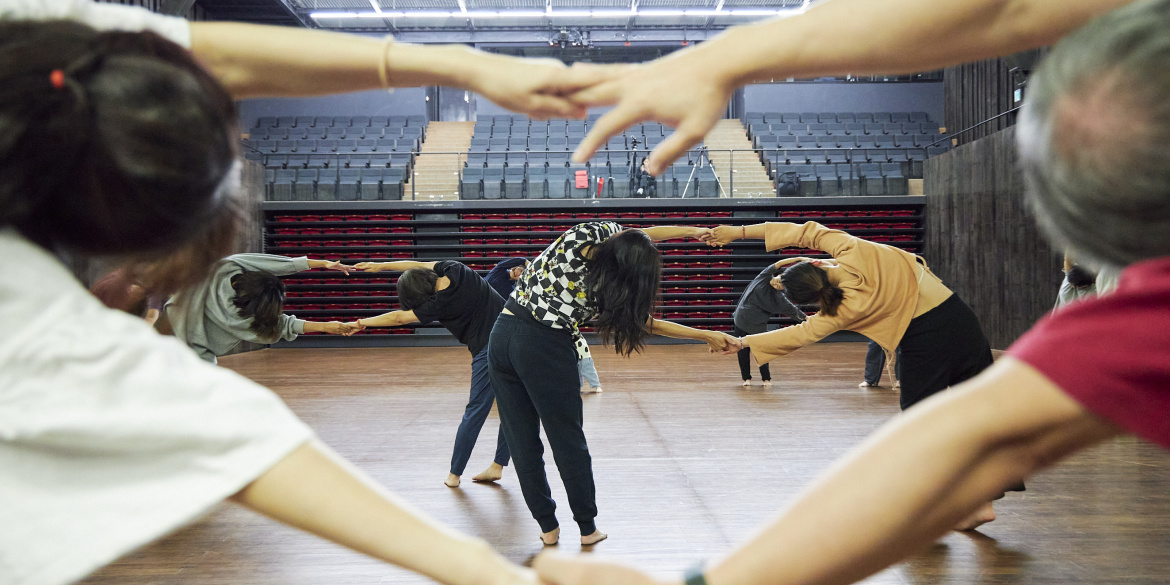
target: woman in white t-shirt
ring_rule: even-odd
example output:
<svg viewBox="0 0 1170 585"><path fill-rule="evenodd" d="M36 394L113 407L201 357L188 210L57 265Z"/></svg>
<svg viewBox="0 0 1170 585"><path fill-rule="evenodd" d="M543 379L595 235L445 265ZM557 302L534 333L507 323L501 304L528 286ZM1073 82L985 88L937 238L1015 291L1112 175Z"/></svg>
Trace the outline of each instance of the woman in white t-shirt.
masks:
<svg viewBox="0 0 1170 585"><path fill-rule="evenodd" d="M0 318L5 325L0 352L0 584L49 585L69 583L199 516L227 497L271 517L445 583L533 582L531 573L506 561L481 541L443 527L401 503L323 446L273 393L232 372L203 362L177 340L160 336L138 318L104 307L73 278L56 254L82 258L100 255L155 261L145 273L151 283L186 284L203 277L214 261L226 254L235 218L236 132L232 97L180 47L152 33L101 33L75 22L0 22L0 274Z"/></svg>

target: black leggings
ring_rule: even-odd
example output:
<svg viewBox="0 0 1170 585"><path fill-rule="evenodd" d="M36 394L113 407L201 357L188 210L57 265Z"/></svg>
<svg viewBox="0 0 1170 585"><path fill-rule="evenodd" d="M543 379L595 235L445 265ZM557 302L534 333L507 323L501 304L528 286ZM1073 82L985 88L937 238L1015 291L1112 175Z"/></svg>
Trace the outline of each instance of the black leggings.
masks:
<svg viewBox="0 0 1170 585"><path fill-rule="evenodd" d="M993 360L989 344L974 313L956 294L952 295L938 306L912 320L901 341L900 367L901 373L901 408L905 410L924 399L949 387L970 379L992 364Z"/></svg>
<svg viewBox="0 0 1170 585"><path fill-rule="evenodd" d="M527 506L544 533L559 527L555 514L556 507L545 472L540 429L542 424L567 494L570 508L583 536L596 532L594 519L597 514L591 459L584 433L576 347L571 334L564 329L555 329L541 323L516 303L510 301L506 307L513 315L501 313L492 330L488 348L491 381L504 433Z"/></svg>
<svg viewBox="0 0 1170 585"><path fill-rule="evenodd" d="M751 355L750 348L745 347L737 352L737 356L742 380L752 380L750 359ZM760 375L763 381L771 381L769 364L765 363L759 366ZM743 330L737 324L732 332L735 337L741 337L754 333ZM757 331L756 333L760 333L763 331Z"/></svg>
<svg viewBox="0 0 1170 585"><path fill-rule="evenodd" d="M900 373L901 393L900 404L904 410L932 395L974 377L992 364L993 360L989 344L973 311L955 293L938 306L912 320L901 341L898 362ZM1010 487L1007 491L1026 491L1023 482Z"/></svg>

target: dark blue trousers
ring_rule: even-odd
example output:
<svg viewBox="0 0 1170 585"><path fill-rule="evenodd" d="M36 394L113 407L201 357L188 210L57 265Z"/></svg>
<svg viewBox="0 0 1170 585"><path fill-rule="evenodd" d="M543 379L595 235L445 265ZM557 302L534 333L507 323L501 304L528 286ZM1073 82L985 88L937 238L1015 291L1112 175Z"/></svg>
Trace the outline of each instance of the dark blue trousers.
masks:
<svg viewBox="0 0 1170 585"><path fill-rule="evenodd" d="M579 391L578 362L574 341L568 332L543 325L529 314L518 316L501 313L492 331L488 350L492 383L496 393L501 423L514 460L515 468L527 506L544 533L560 526L555 515L556 504L552 497L545 470L540 432L542 425L567 494L570 508L583 536L597 531L594 520L597 514L591 459L582 426L582 399ZM511 302L508 311L525 312Z"/></svg>
<svg viewBox="0 0 1170 585"><path fill-rule="evenodd" d="M487 352L486 348L473 357L470 397L457 432L451 464L450 472L455 475L461 475L465 469L482 427L491 410L495 397L490 379ZM510 457L508 445L505 439L502 423L497 440L497 446L494 462L502 466L507 466Z"/></svg>

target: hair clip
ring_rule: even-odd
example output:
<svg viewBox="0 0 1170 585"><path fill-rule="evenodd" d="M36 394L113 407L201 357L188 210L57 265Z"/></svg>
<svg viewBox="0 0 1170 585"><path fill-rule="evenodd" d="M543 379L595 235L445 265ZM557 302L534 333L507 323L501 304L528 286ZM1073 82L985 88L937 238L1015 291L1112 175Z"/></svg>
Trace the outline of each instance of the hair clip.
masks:
<svg viewBox="0 0 1170 585"><path fill-rule="evenodd" d="M50 81L53 87L57 89L63 89L65 82L65 77L64 72L60 69L55 69L51 71L49 77Z"/></svg>

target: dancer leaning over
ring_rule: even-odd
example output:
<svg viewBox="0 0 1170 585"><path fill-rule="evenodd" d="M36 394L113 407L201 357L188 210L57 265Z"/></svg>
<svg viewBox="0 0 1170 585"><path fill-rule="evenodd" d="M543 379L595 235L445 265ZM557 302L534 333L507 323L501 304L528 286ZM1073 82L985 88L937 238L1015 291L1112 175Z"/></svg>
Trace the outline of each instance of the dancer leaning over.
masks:
<svg viewBox="0 0 1170 585"><path fill-rule="evenodd" d="M440 322L472 353L472 364L470 396L457 432L448 478L444 482L448 487L457 488L480 432L496 398L488 372L487 344L492 327L504 306L504 300L488 282L467 266L455 261L423 262L411 260L398 261L358 263L354 268L368 272L403 271L397 282L397 292L402 309L366 319L359 319L351 325L359 330L369 327L392 327L415 323ZM492 482L502 478L502 470L509 462L509 450L501 425L493 462L486 470L472 478L475 482Z"/></svg>
<svg viewBox="0 0 1170 585"><path fill-rule="evenodd" d="M568 230L540 254L525 271L492 330L488 354L492 383L497 395L501 419L527 505L542 529L541 540L550 546L559 540L559 526L545 471L539 430L543 425L584 544L593 544L607 537L595 527L596 505L591 459L582 426L582 402L579 390L578 357L575 341L581 337L577 327L592 318L601 337L626 356L642 349L645 339L652 334L705 341L713 350L722 351L733 346L734 339L723 333L699 330L652 318L660 284L661 256L653 242L679 238L699 238L709 235L708 229L665 226L628 230L613 222L582 223Z"/></svg>
<svg viewBox="0 0 1170 585"><path fill-rule="evenodd" d="M174 294L163 307L165 318L159 325L160 331L170 332L183 341L203 359L212 363L235 348L242 341L269 344L282 340L291 341L303 333L314 332L347 335L352 334L357 328L340 322L312 322L284 314L285 286L279 277L317 268L343 271L348 274L349 268L335 261L313 260L303 257L294 258L267 254L236 254L223 259L214 267L211 276L199 284Z"/></svg>
<svg viewBox="0 0 1170 585"><path fill-rule="evenodd" d="M895 348L901 347L901 406L904 410L935 393L973 377L993 363L990 346L973 311L929 270L922 258L892 246L871 242L812 222L797 224L779 222L744 226L721 226L713 230L707 241L713 245L725 245L740 239L764 239L769 251L791 246L821 250L834 257L836 263L818 260L802 261L787 267L780 276L781 291L793 304L819 306L819 311L803 323L762 334L744 336L740 341L763 364L820 340L839 330L858 331L881 346L891 364ZM971 529L995 518L991 502L955 527L961 530ZM1012 492L1024 489L1022 484L1012 488Z"/></svg>

